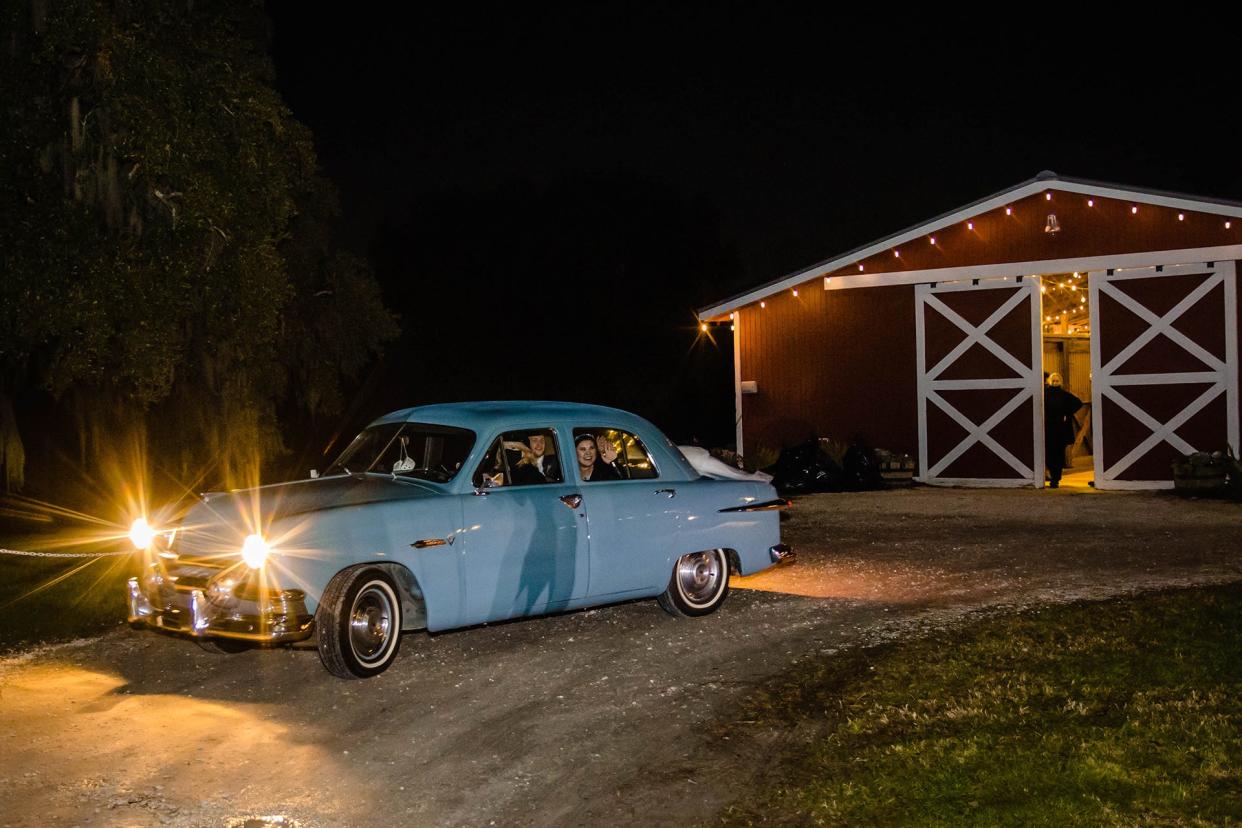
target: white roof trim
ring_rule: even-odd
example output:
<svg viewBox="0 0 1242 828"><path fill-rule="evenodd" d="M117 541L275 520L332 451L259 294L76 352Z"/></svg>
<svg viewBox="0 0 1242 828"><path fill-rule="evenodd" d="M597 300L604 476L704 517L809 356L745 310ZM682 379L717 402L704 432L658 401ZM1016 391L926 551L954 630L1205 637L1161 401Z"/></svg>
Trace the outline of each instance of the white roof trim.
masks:
<svg viewBox="0 0 1242 828"><path fill-rule="evenodd" d="M856 274L824 278L824 289L829 290L967 280L1034 276L1054 273L1083 272L1112 269L1119 270L1160 266L1169 267L1238 260L1242 259L1242 245L1223 246L1107 255L1087 257L1041 260L870 274Z"/></svg>
<svg viewBox="0 0 1242 828"><path fill-rule="evenodd" d="M1242 206L1172 194L1146 192L1104 184L1055 178L1037 178L988 198L848 253L699 311L699 318L708 318L723 314L836 271L845 266L981 214L1039 193L1051 190L1089 195L1238 218L1242 218ZM886 280L875 284L892 284L901 282ZM895 274L875 274L880 278Z"/></svg>

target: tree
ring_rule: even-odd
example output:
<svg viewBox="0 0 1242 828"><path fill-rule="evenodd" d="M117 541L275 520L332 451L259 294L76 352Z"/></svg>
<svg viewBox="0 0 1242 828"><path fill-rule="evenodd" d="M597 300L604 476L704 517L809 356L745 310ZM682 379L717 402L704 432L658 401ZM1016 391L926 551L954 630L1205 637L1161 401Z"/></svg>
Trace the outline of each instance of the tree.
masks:
<svg viewBox="0 0 1242 828"><path fill-rule="evenodd" d="M272 87L273 71L267 52L268 25L261 2L166 2L159 0L6 1L2 127L0 135L0 410L0 463L7 488L20 487L23 475L20 416L7 416L23 389L42 388L76 418L80 454L85 458L120 429L138 429L183 472L212 462L219 478L231 482L282 447L277 408L286 403L314 413L338 403L341 382L359 370L397 332L367 265L334 245L335 192L319 173L310 132L294 119Z"/></svg>

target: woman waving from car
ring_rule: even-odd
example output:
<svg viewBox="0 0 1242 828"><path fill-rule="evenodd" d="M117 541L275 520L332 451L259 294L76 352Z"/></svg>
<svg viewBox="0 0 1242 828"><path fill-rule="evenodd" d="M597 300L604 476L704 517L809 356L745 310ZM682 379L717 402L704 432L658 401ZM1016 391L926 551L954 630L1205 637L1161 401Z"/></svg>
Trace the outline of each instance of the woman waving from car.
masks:
<svg viewBox="0 0 1242 828"><path fill-rule="evenodd" d="M589 433L578 434L575 440L576 455L581 479L589 482L619 480L621 476L616 469L617 450L608 438L597 438Z"/></svg>

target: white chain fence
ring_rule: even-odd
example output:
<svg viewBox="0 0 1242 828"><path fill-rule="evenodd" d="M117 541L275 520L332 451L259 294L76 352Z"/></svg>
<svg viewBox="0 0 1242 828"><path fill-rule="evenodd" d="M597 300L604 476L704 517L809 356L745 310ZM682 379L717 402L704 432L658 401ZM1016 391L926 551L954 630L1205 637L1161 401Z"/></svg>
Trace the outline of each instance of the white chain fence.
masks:
<svg viewBox="0 0 1242 828"><path fill-rule="evenodd" d="M0 555L6 555L24 557L53 558L88 558L111 557L126 555L131 555L132 551L128 550L108 552L48 552L6 549L0 547Z"/></svg>

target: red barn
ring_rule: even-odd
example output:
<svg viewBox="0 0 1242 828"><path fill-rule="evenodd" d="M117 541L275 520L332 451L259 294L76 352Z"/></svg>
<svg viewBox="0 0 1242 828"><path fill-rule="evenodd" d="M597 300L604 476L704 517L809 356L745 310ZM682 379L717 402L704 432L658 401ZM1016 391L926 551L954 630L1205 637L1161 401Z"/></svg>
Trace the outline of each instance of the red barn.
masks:
<svg viewBox="0 0 1242 828"><path fill-rule="evenodd" d="M1080 438L1074 450L1092 464L1098 488L1159 488L1172 486L1171 462L1182 454L1240 446L1237 260L1242 258L1242 204L1075 179L1047 173L911 228L700 310L701 321L733 327L738 450L777 448L817 435L849 439L861 434L874 444L918 457L917 478L930 484L1044 485L1042 389L1046 373L1061 372L1067 388L1089 403L1079 415Z"/></svg>

